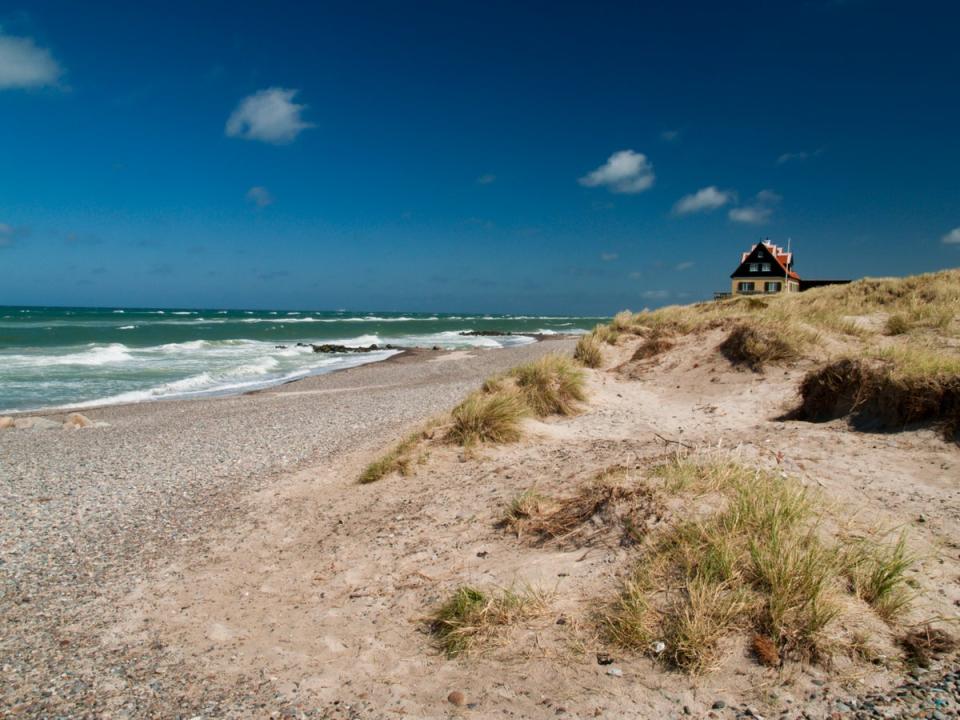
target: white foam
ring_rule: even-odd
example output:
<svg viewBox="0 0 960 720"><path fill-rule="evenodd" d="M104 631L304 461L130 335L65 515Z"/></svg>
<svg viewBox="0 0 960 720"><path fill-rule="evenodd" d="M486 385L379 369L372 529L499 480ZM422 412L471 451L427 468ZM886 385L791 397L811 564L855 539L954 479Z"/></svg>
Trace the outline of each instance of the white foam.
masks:
<svg viewBox="0 0 960 720"><path fill-rule="evenodd" d="M136 328L136 326L134 325L127 325L123 326L120 326L116 329L123 330L131 330Z"/></svg>
<svg viewBox="0 0 960 720"><path fill-rule="evenodd" d="M15 365L43 367L67 365L86 366L97 366L122 363L133 359L126 345L119 343L104 345L89 344L89 350L81 352L62 355L8 355L2 359L9 365Z"/></svg>

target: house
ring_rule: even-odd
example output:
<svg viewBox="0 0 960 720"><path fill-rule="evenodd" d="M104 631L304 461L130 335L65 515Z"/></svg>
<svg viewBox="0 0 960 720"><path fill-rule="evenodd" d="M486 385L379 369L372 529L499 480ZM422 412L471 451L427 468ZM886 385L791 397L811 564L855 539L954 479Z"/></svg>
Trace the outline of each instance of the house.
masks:
<svg viewBox="0 0 960 720"><path fill-rule="evenodd" d="M742 254L740 264L731 275L733 295L754 294L770 294L784 292L799 292L802 279L793 270L793 254L773 244L768 239L758 243L749 251Z"/></svg>

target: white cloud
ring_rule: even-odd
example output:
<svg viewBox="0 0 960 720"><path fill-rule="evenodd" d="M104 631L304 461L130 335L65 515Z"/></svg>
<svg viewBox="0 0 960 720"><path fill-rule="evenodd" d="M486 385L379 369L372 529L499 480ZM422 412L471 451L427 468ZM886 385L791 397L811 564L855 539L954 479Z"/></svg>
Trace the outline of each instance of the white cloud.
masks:
<svg viewBox="0 0 960 720"><path fill-rule="evenodd" d="M254 186L249 189L246 194L246 200L260 208L266 207L270 205L274 202L274 198L267 188L262 186Z"/></svg>
<svg viewBox="0 0 960 720"><path fill-rule="evenodd" d="M0 89L45 87L43 86L56 86L63 71L48 49L38 47L32 38L7 36L0 34Z"/></svg>
<svg viewBox="0 0 960 720"><path fill-rule="evenodd" d="M681 130L665 130L660 133L661 139L666 142L673 142L679 139L681 134Z"/></svg>
<svg viewBox="0 0 960 720"><path fill-rule="evenodd" d="M684 271L689 269L693 267L695 263L692 261L686 261L679 263L675 266L675 270L680 271Z"/></svg>
<svg viewBox="0 0 960 720"><path fill-rule="evenodd" d="M663 299L669 297L670 293L668 290L647 290L643 292L642 291L641 296L647 299Z"/></svg>
<svg viewBox="0 0 960 720"><path fill-rule="evenodd" d="M684 196L674 205L673 212L679 215L715 210L735 200L735 194L731 191L721 191L715 186L709 186L699 190L695 193Z"/></svg>
<svg viewBox="0 0 960 720"><path fill-rule="evenodd" d="M942 237L941 241L945 244L951 244L960 245L960 227L957 227Z"/></svg>
<svg viewBox="0 0 960 720"><path fill-rule="evenodd" d="M784 153L779 156L777 160L777 164L780 165L793 161L801 161L806 160L809 156L808 152L802 151L801 152L789 153Z"/></svg>
<svg viewBox="0 0 960 720"><path fill-rule="evenodd" d="M749 224L763 224L769 221L776 207L782 199L780 195L770 190L763 190L756 195L751 205L731 209L728 214L731 221Z"/></svg>
<svg viewBox="0 0 960 720"><path fill-rule="evenodd" d="M602 261L607 262L613 261L618 259L619 255L615 252L605 252L600 255Z"/></svg>
<svg viewBox="0 0 960 720"><path fill-rule="evenodd" d="M610 156L605 164L578 180L581 185L588 187L606 186L611 192L627 194L639 193L648 189L654 184L655 176L652 165L644 154L635 152L629 149L616 152Z"/></svg>
<svg viewBox="0 0 960 720"><path fill-rule="evenodd" d="M477 184L485 185L493 183L496 179L496 175L488 173L480 176L476 179Z"/></svg>
<svg viewBox="0 0 960 720"><path fill-rule="evenodd" d="M308 107L292 102L299 90L275 87L259 91L245 98L240 102L227 121L225 131L227 136L260 141L275 144L284 144L292 142L300 132L315 125L302 119L301 114Z"/></svg>

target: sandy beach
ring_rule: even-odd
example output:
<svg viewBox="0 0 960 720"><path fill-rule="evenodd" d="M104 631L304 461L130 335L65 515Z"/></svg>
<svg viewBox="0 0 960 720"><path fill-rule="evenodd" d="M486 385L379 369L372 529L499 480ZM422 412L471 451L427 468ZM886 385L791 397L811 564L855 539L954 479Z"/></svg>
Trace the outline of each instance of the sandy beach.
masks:
<svg viewBox="0 0 960 720"><path fill-rule="evenodd" d="M109 673L91 617L109 618L110 608L160 561L187 554L208 534L256 511L256 492L267 492L280 477L313 464L336 468L336 457L381 446L405 428L448 409L487 376L552 351L570 350L573 340L556 339L510 349L444 352L410 351L390 360L302 380L251 394L222 398L144 403L91 409L84 414L110 426L81 430L13 430L0 433L0 506L2 510L2 651L5 682L0 706L9 708L26 703L38 717L62 707L71 716L95 687L88 682L90 666ZM61 420L63 412L48 415Z"/></svg>
<svg viewBox="0 0 960 720"><path fill-rule="evenodd" d="M592 540L583 544L532 543L505 532L500 521L513 498L531 490L560 496L612 466L639 477L683 448L700 448L795 477L842 512L845 535L909 531L914 621L954 617L959 600L957 447L929 428L887 435L855 432L844 422L810 423L784 419L809 361L759 373L736 369L717 350L723 330L685 337L667 352L646 360L632 359L638 339L605 350L604 368L587 374L587 401L574 416L524 420L524 441L470 451L436 442L408 477L393 475L368 486L356 484L361 469L410 428L451 408L482 379L552 351L571 352L569 338L498 351L424 352L239 397L112 407L89 412L109 428L3 432L4 708L25 717L142 717L439 718L469 716L606 718L717 717L890 717L954 684L951 661L937 662L903 687L897 648L870 617L837 635L869 630L873 665L842 658L830 665L796 663L776 669L759 666L738 643L725 643L725 660L705 676L679 674L644 654L612 652L596 633L595 613L617 589L636 551L617 537L615 519L593 518ZM425 619L454 588L461 586L538 589L543 609L476 654L448 660L429 637ZM685 509L668 503L661 512L680 518ZM864 702L876 712L854 714Z"/></svg>

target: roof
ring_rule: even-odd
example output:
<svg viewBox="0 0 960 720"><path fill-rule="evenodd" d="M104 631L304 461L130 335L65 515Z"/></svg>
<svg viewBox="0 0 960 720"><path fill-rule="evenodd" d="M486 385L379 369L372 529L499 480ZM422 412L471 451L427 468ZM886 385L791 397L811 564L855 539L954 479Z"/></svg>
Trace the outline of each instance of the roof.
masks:
<svg viewBox="0 0 960 720"><path fill-rule="evenodd" d="M781 272L785 273L790 279L800 280L800 277L792 270L787 270L793 265L793 254L785 251L783 249L768 241L763 241L755 246L749 251L742 253L741 264L745 263L750 255L761 245L766 249L779 265Z"/></svg>

